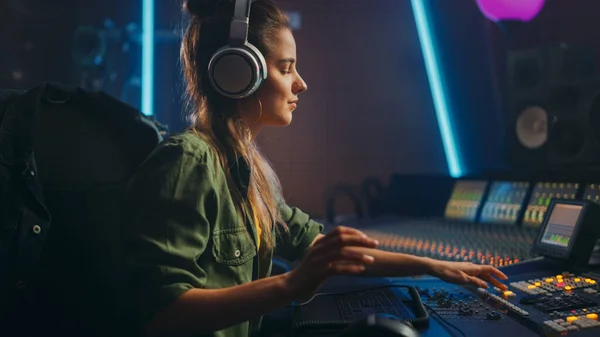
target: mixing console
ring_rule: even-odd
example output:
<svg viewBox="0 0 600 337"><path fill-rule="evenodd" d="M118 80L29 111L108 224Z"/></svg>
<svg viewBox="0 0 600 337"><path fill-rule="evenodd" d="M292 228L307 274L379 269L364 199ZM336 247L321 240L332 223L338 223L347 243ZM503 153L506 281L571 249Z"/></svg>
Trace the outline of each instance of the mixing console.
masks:
<svg viewBox="0 0 600 337"><path fill-rule="evenodd" d="M529 187L529 183L525 182L517 182L500 181L492 183L488 196L481 213L480 222L484 223L503 224L516 225L519 220Z"/></svg>
<svg viewBox="0 0 600 337"><path fill-rule="evenodd" d="M600 266L594 266L594 245L600 237L600 186L587 184L580 201L578 183L537 183L531 192L520 226L518 214L527 197L528 185L510 182L492 182L488 198L483 197L486 191L486 182L458 181L447 205L445 219L379 219L359 228L368 235L378 240L380 249L454 261L466 261L497 266L510 278L506 281L507 291L496 288L480 289L469 286L455 286L433 277L409 278L389 278L390 282L412 286L417 289L430 317L446 329L446 335L435 329L420 331L422 337L451 335L496 337L517 336L521 337L552 336L600 337ZM483 202L480 219L474 216Z"/></svg>
<svg viewBox="0 0 600 337"><path fill-rule="evenodd" d="M366 234L379 241L379 249L435 258L443 260L462 261L499 266L507 265L532 258L531 249L537 233L531 229L509 226L495 226L457 222L428 221L424 220L407 220L400 222L379 223L362 229Z"/></svg>
<svg viewBox="0 0 600 337"><path fill-rule="evenodd" d="M458 180L455 185L452 193L446 207L445 213L445 217L449 219L454 219L468 221L475 221L476 219L478 210L486 191L487 183L488 182L482 181Z"/></svg>
<svg viewBox="0 0 600 337"><path fill-rule="evenodd" d="M580 184L574 183L539 182L535 186L525 212L523 219L523 225L534 228L538 228L543 220L551 200L557 199L575 200Z"/></svg>
<svg viewBox="0 0 600 337"><path fill-rule="evenodd" d="M600 336L600 287L600 269L585 267L575 270L563 270L564 264L542 258L538 258L524 263L514 264L501 269L510 277L506 282L509 289L505 291L496 288L478 289L469 286L463 287L450 284L434 278L421 279L407 278L390 279L395 283L415 286L418 290L421 298L431 317L443 323L451 323L446 326L449 335L498 337L513 336L525 337L536 336L564 336L585 337ZM424 330L422 336L430 336Z"/></svg>
<svg viewBox="0 0 600 337"><path fill-rule="evenodd" d="M575 273L567 271L556 274L546 272L527 274L522 277L512 277L509 290L502 292L497 289L489 291L481 290L476 291L480 297L502 306L508 311L532 323L542 332L571 332L600 327L598 316L600 312L600 297L598 293L598 282L600 278L600 274L593 272L585 272ZM595 336L600 334L600 329L594 331Z"/></svg>

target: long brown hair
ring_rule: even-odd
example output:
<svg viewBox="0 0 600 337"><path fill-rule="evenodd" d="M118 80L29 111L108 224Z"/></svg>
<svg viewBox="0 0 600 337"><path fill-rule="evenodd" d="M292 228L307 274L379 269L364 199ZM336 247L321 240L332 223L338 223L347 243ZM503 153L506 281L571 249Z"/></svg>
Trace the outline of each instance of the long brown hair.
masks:
<svg viewBox="0 0 600 337"><path fill-rule="evenodd" d="M244 217L253 216L259 223L262 229L261 246L272 249L275 243L271 234L274 226L288 229L280 217L279 206L284 201L279 180L270 164L259 150L256 144L250 137L249 128L242 123L236 111L236 100L220 96L210 84L207 75L208 63L213 53L228 42L229 26L234 9L234 1L224 0L187 0L183 8L191 15L189 23L183 37L180 53L186 84L186 91L188 99L189 115L192 130L214 147L228 180L228 186L240 215ZM269 0L256 0L252 3L249 23L248 40L267 58L273 50L277 34L283 29L291 29L286 14ZM248 214L244 205L246 201L239 188L233 181L229 168L231 158L242 158L249 164L251 171L247 200L252 214Z"/></svg>

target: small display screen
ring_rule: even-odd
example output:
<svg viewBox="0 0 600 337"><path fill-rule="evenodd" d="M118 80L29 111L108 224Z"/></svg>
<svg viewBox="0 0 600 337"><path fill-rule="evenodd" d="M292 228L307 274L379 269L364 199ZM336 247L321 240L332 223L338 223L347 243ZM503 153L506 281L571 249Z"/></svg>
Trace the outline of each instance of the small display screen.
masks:
<svg viewBox="0 0 600 337"><path fill-rule="evenodd" d="M566 204L556 203L553 208L548 220L541 239L541 243L564 248L568 248L570 242L574 231L579 219L583 206L579 205Z"/></svg>
<svg viewBox="0 0 600 337"><path fill-rule="evenodd" d="M529 183L523 182L497 181L499 182L493 182L482 210L480 221L484 223L511 224L516 224L520 213L522 209L529 186Z"/></svg>
<svg viewBox="0 0 600 337"><path fill-rule="evenodd" d="M445 213L445 218L469 221L475 221L477 213L487 187L487 181L464 180L456 182L451 196L446 206Z"/></svg>

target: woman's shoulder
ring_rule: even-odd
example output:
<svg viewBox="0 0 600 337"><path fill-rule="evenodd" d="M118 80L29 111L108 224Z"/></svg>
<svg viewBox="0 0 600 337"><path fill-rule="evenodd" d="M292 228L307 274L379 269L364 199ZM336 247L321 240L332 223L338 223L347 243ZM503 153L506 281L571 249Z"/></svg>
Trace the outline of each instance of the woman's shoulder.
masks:
<svg viewBox="0 0 600 337"><path fill-rule="evenodd" d="M192 131L187 130L185 131L171 135L166 138L160 143L155 151L156 154L164 154L169 153L184 157L191 157L201 161L213 161L216 157L216 153L212 145L198 134Z"/></svg>

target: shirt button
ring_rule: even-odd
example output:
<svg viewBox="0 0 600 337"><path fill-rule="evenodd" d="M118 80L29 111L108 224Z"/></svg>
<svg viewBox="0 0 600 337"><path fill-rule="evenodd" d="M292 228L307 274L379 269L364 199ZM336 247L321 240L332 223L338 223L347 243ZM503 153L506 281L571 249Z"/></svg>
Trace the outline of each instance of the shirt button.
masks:
<svg viewBox="0 0 600 337"><path fill-rule="evenodd" d="M38 225L34 225L32 229L35 234L39 234L41 231L41 227Z"/></svg>
<svg viewBox="0 0 600 337"><path fill-rule="evenodd" d="M239 250L235 250L234 255L236 256L234 257L239 257L241 255L241 251Z"/></svg>

